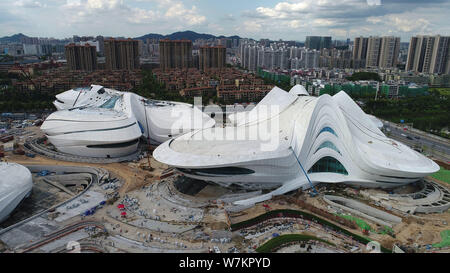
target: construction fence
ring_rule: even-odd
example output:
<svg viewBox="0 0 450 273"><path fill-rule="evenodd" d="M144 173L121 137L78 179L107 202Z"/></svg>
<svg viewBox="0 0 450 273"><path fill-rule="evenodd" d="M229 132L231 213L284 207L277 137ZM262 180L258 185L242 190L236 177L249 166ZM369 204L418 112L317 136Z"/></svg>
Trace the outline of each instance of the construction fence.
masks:
<svg viewBox="0 0 450 273"><path fill-rule="evenodd" d="M277 83L291 84L290 83L290 76L283 74L276 73L272 73L262 69L260 67L257 71L258 76L259 76L264 79L273 81Z"/></svg>
<svg viewBox="0 0 450 273"><path fill-rule="evenodd" d="M355 97L368 97L372 96L375 97L377 90L377 88L370 85L346 84L341 85L333 84L328 84L320 90L320 95L327 94L334 95L341 91L345 92L350 96ZM379 96L392 97L392 96L399 97L411 97L429 95L428 87L416 88L411 88L407 86L394 86L384 85L380 85L380 89Z"/></svg>

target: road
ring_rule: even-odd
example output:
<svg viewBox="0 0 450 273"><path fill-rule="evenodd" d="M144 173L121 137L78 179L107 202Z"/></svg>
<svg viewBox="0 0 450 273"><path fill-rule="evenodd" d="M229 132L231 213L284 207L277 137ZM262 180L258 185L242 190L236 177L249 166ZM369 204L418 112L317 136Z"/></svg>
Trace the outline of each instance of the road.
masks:
<svg viewBox="0 0 450 273"><path fill-rule="evenodd" d="M33 243L29 245L24 249L23 249L21 253L24 253L29 252L42 246L56 240L61 238L76 231L80 230L86 227L95 227L102 230L105 230L104 224L99 222L93 221L82 221L65 227L51 234L47 235L41 240Z"/></svg>
<svg viewBox="0 0 450 273"><path fill-rule="evenodd" d="M403 130L404 126L389 122L383 121L385 134L389 137L397 140L409 146L422 148L424 152L446 162L450 162L450 140L436 138L425 132L419 132L408 130ZM409 136L411 139L406 138Z"/></svg>

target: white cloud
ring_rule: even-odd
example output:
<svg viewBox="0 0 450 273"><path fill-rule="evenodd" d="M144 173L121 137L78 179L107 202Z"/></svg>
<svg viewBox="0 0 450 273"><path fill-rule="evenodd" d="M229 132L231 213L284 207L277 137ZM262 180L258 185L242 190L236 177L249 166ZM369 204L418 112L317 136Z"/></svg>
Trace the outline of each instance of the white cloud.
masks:
<svg viewBox="0 0 450 273"><path fill-rule="evenodd" d="M373 24L388 26L392 26L391 33L394 30L402 32L420 32L431 31L429 28L430 22L424 18L412 17L411 18L411 14L406 13L402 14L391 14L383 16L375 17L371 17L367 18L367 21Z"/></svg>
<svg viewBox="0 0 450 273"><path fill-rule="evenodd" d="M196 6L186 7L181 0L155 0L143 1L153 5L153 7L141 7L131 6L129 2L122 0L68 0L65 5L61 6L60 10L63 15L61 24L70 25L88 25L109 26L109 28L114 28L116 24L119 29L126 29L127 24L133 24L131 26L160 23L157 28L160 29L165 25L174 28L178 28L186 25L191 26L202 24L206 21L206 17L200 14Z"/></svg>
<svg viewBox="0 0 450 273"><path fill-rule="evenodd" d="M151 32L165 34L185 30L216 34L239 35L243 37L303 40L306 35L330 35L338 39L363 35L382 35L389 34L401 36L403 41L408 40L411 35L428 33L432 30L434 34L448 35L450 31L450 2L443 0L381 0L381 5L369 5L379 0L276 0L254 1L242 0L242 6L233 0L234 6L230 8L230 2L216 0L212 6L210 0L18 0L10 1L0 0L0 36L21 32L27 35L66 37L76 34L81 35L129 36L134 37Z"/></svg>
<svg viewBox="0 0 450 273"><path fill-rule="evenodd" d="M306 24L300 20L292 20L288 22L288 26L291 28L296 29L302 27L304 27Z"/></svg>
<svg viewBox="0 0 450 273"><path fill-rule="evenodd" d="M312 25L316 27L323 27L332 26L337 23L333 21L328 19L319 18L312 20Z"/></svg>
<svg viewBox="0 0 450 273"><path fill-rule="evenodd" d="M274 8L260 7L256 8L256 12L260 15L271 18L278 19L290 18L290 16L296 13L305 12L309 11L308 10L311 6L312 5L312 1L307 0L296 3L282 2L276 4Z"/></svg>
<svg viewBox="0 0 450 273"><path fill-rule="evenodd" d="M203 23L206 21L206 17L199 14L197 10L196 6L192 6L192 8L190 9L186 8L182 2L175 2L169 1L167 2L172 2L167 10L165 14L166 17L172 19L176 18L184 21L189 25L195 25Z"/></svg>
<svg viewBox="0 0 450 273"><path fill-rule="evenodd" d="M265 6L258 6L252 11L243 12L243 16L251 18L265 30L266 34L280 30L280 26L284 26L279 35L283 37L289 36L295 39L295 35L332 35L336 38L345 38L358 35L389 35L408 36L414 35L414 32L421 32L440 31L444 35L448 33L450 22L447 15L450 9L450 2L443 2L439 0L420 0L397 3L393 1L382 0L380 6L377 0L299 0L284 0Z"/></svg>
<svg viewBox="0 0 450 273"><path fill-rule="evenodd" d="M44 4L38 1L28 0L19 0L13 3L14 6L24 8L39 8L46 7L46 4Z"/></svg>

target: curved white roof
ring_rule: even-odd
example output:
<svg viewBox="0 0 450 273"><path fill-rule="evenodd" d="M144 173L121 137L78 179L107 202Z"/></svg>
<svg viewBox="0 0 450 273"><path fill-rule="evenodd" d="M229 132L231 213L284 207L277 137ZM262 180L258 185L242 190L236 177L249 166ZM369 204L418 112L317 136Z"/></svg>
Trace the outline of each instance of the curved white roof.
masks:
<svg viewBox="0 0 450 273"><path fill-rule="evenodd" d="M111 109L91 108L76 108L72 110L64 110L55 112L48 116L46 120L58 120L69 121L90 122L94 121L97 122L109 122L118 120L122 120L128 118L128 117L125 113L117 111Z"/></svg>
<svg viewBox="0 0 450 273"><path fill-rule="evenodd" d="M290 94L295 95L304 95L309 96L309 94L305 88L301 85L298 85L298 84L291 88L291 90L289 92Z"/></svg>
<svg viewBox="0 0 450 273"><path fill-rule="evenodd" d="M375 126L381 130L383 127L384 126L381 120L380 120L374 116L372 115L367 115L372 121L373 122Z"/></svg>
<svg viewBox="0 0 450 273"><path fill-rule="evenodd" d="M294 102L297 98L296 94L291 94L286 92L278 87L274 87L252 110L248 112L238 113L234 114L229 117L232 122L240 126L246 124L267 119L273 116L275 116L284 111L290 104Z"/></svg>
<svg viewBox="0 0 450 273"><path fill-rule="evenodd" d="M6 219L6 218L14 209L20 202L31 190L33 185L31 172L25 167L16 163L12 163L0 162L0 222Z"/></svg>
<svg viewBox="0 0 450 273"><path fill-rule="evenodd" d="M300 187L309 187L308 179L313 183L337 183L342 182L373 187L393 187L413 182L439 170L439 166L431 160L404 145L385 136L376 125L345 92L340 92L332 97L328 95L314 97L305 95L301 87L296 87L293 92L296 96L277 88L273 90L251 111L233 127L219 128L208 128L184 135L160 145L153 154L158 161L179 168L185 174L194 178L225 184L238 184L247 187L267 187L275 185L283 185L272 194L281 194ZM298 164L297 157L306 172L311 173L306 177ZM272 107L279 110L265 112L260 110Z"/></svg>
<svg viewBox="0 0 450 273"><path fill-rule="evenodd" d="M54 103L57 108L61 110L51 114L44 122L41 128L47 136L50 142L60 151L72 154L98 157L128 155L137 149L137 144L135 140L142 136L154 143L161 143L176 136L195 130L212 127L216 124L213 119L190 104L146 99L133 93L117 91L93 84L90 88L69 90L57 96L58 100Z"/></svg>

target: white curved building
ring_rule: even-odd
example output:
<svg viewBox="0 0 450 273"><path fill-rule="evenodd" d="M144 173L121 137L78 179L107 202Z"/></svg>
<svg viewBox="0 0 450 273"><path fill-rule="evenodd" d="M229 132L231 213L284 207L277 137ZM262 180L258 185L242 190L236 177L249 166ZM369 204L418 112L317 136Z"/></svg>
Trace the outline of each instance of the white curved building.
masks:
<svg viewBox="0 0 450 273"><path fill-rule="evenodd" d="M30 194L33 185L31 172L25 167L16 163L12 163L0 162L0 223L7 219L11 212L19 205L22 200Z"/></svg>
<svg viewBox="0 0 450 273"><path fill-rule="evenodd" d="M214 126L216 122L192 105L183 103L149 100L132 93L113 90L97 85L93 85L89 88L73 89L57 95L57 99L54 103L59 110L48 117L40 128L55 147L59 151L74 155L94 157L120 157L136 152L140 137L144 137L154 143L158 144L177 136L191 131Z"/></svg>
<svg viewBox="0 0 450 273"><path fill-rule="evenodd" d="M236 184L251 189L265 189L278 188L268 194L236 203L245 204L258 202L269 199L274 195L282 194L300 188L306 189L317 183L345 183L367 187L394 187L416 181L439 170L437 164L403 144L388 138L381 132L374 120L364 113L359 107L344 91L333 96L325 95L318 97L309 96L302 86L297 85L289 93L275 87L252 111L232 117L236 126L221 128L209 128L186 134L162 144L154 152L155 159L176 168L187 176L224 185Z"/></svg>

